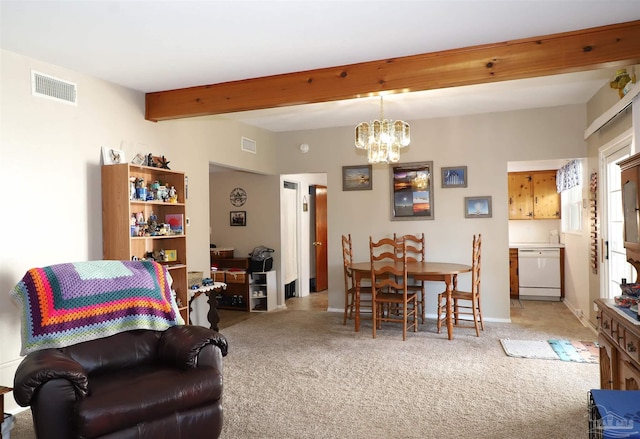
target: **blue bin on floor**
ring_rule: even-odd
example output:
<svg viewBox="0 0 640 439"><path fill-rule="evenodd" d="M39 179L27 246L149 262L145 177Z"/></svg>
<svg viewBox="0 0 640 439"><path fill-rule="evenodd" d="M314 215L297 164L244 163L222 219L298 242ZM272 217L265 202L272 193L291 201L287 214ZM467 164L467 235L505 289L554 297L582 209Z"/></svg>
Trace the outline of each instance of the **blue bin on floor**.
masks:
<svg viewBox="0 0 640 439"><path fill-rule="evenodd" d="M589 439L611 439L615 438L636 439L640 439L640 391L628 390L610 390L594 389L590 391L589 406Z"/></svg>
<svg viewBox="0 0 640 439"><path fill-rule="evenodd" d="M10 433L13 428L14 424L14 417L8 413L4 413L3 416L3 421L1 426L2 438L3 439L10 439Z"/></svg>

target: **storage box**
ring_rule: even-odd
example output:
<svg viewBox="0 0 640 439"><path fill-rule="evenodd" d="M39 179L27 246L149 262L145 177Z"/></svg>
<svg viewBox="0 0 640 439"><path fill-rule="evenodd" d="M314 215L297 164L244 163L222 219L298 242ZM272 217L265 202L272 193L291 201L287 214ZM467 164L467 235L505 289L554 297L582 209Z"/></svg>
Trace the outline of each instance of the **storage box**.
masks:
<svg viewBox="0 0 640 439"><path fill-rule="evenodd" d="M211 249L210 250L211 256L224 259L233 258L234 256L234 248L213 248Z"/></svg>
<svg viewBox="0 0 640 439"><path fill-rule="evenodd" d="M632 390L614 390L592 389L589 393L589 439L608 439L619 438L636 439L640 438L640 425L634 418L632 408L639 408L640 400L640 391Z"/></svg>
<svg viewBox="0 0 640 439"><path fill-rule="evenodd" d="M188 284L190 288L194 285L201 285L203 277L203 272L199 271L189 271L188 274Z"/></svg>
<svg viewBox="0 0 640 439"><path fill-rule="evenodd" d="M8 413L4 413L3 416L3 421L1 425L1 433L2 433L1 437L4 439L10 439L10 433L14 426L14 417Z"/></svg>
<svg viewBox="0 0 640 439"><path fill-rule="evenodd" d="M225 282L228 283L245 283L246 281L246 272L241 270L234 271L227 270L225 276Z"/></svg>
<svg viewBox="0 0 640 439"><path fill-rule="evenodd" d="M168 262L172 262L177 261L177 250L165 250L165 260Z"/></svg>

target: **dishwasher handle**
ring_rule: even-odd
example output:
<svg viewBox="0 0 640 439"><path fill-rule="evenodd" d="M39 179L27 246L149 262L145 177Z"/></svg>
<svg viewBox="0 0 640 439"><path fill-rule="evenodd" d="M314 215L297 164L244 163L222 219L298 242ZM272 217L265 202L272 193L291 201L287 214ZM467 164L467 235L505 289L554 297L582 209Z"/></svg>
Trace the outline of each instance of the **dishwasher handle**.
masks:
<svg viewBox="0 0 640 439"><path fill-rule="evenodd" d="M560 258L560 253L559 249L518 249L518 258Z"/></svg>

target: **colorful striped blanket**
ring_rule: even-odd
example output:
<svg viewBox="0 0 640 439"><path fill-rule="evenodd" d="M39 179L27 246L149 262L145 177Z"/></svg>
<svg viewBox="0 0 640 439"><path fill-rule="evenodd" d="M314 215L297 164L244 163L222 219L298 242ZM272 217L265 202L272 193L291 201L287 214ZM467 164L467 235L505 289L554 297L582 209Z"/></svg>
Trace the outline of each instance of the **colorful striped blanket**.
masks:
<svg viewBox="0 0 640 439"><path fill-rule="evenodd" d="M171 326L183 323L170 290L171 279L166 268L154 261L90 261L86 262L68 263L30 269L12 291L13 296L22 308L22 341L21 356L42 349L63 347L135 329L164 330Z"/></svg>

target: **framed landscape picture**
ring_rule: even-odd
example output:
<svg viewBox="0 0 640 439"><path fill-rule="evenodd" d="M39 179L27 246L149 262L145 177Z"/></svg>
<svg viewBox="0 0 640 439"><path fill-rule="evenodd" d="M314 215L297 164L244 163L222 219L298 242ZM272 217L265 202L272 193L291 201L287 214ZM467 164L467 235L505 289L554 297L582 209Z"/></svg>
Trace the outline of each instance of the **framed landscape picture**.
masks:
<svg viewBox="0 0 640 439"><path fill-rule="evenodd" d="M445 167L441 168L441 187L444 188L467 187L467 166L457 166L455 167Z"/></svg>
<svg viewBox="0 0 640 439"><path fill-rule="evenodd" d="M390 165L391 195L391 220L425 220L434 218L433 191L433 161L419 162Z"/></svg>
<svg viewBox="0 0 640 439"><path fill-rule="evenodd" d="M372 190L372 165L365 165L363 166L343 166L342 171L343 191L368 190Z"/></svg>
<svg viewBox="0 0 640 439"><path fill-rule="evenodd" d="M465 218L492 218L492 209L491 196L480 196L476 197L464 197Z"/></svg>

